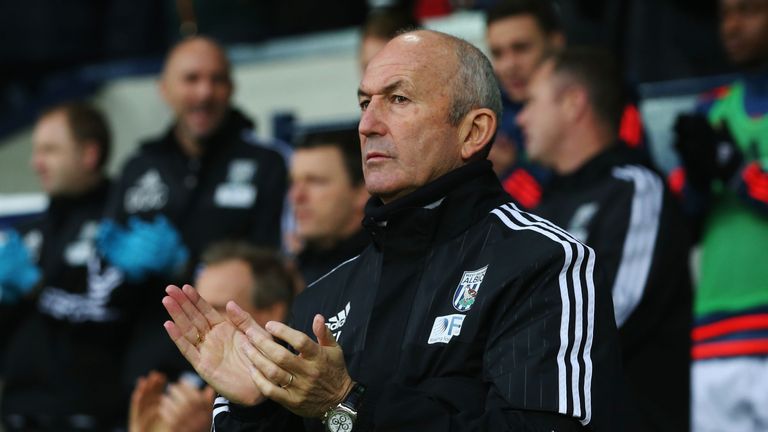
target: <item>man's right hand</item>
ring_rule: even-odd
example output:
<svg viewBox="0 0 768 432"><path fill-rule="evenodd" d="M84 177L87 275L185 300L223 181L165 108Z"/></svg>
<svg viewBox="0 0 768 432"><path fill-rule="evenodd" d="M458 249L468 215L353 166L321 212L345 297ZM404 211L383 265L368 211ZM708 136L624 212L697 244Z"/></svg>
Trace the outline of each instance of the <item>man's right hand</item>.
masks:
<svg viewBox="0 0 768 432"><path fill-rule="evenodd" d="M239 347L250 343L245 335L201 298L192 286L186 285L181 289L172 285L166 288L167 296L161 300L174 321L167 321L164 325L169 335L181 352L204 380L220 394L232 402L243 405L256 405L266 399L251 378L254 367ZM259 328L266 336L271 337L265 330Z"/></svg>

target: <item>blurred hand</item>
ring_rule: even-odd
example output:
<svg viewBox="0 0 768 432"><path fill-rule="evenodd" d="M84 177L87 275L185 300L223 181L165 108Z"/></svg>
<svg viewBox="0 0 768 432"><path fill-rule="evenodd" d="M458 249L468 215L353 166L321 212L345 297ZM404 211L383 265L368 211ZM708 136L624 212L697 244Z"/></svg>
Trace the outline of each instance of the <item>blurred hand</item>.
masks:
<svg viewBox="0 0 768 432"><path fill-rule="evenodd" d="M210 385L220 394L232 402L244 405L255 405L266 399L251 378L252 363L239 347L249 343L245 334L237 329L234 324L227 320L201 298L192 286L186 285L181 289L171 285L166 288L167 296L161 301L173 320L165 323L166 330L180 351L195 369L202 379ZM271 337L264 330L257 326L250 332L260 332L266 337Z"/></svg>
<svg viewBox="0 0 768 432"><path fill-rule="evenodd" d="M210 386L206 386L203 390L199 390L193 385L183 380L169 386L166 394L162 396L160 403L160 416L165 424L171 426L169 430L188 432L207 432L211 430L213 403L216 393Z"/></svg>
<svg viewBox="0 0 768 432"><path fill-rule="evenodd" d="M153 371L146 377L142 377L138 379L137 384L131 396L131 400L129 412L129 432L158 432L168 430L166 425L163 424L160 416L160 403L166 383L166 376L158 372Z"/></svg>
<svg viewBox="0 0 768 432"><path fill-rule="evenodd" d="M19 235L15 230L0 232L0 303L9 304L14 304L31 291L40 281L42 277L41 271L32 260L30 254Z"/></svg>
<svg viewBox="0 0 768 432"><path fill-rule="evenodd" d="M680 115L677 119L675 125L676 140L675 146L683 162L688 178L694 186L709 188L712 180L717 179L728 182L738 170L743 161L743 157L735 143L728 124L724 121L718 130L714 128L706 117L699 115Z"/></svg>
<svg viewBox="0 0 768 432"><path fill-rule="evenodd" d="M151 274L159 274L172 275L176 274L182 269L188 258L189 254L181 239L180 234L164 216L157 216L153 222L146 222L136 217L129 218L127 229L121 227L113 221L107 220L102 222L97 239L97 245L100 252L112 264L123 271L130 280L139 281Z"/></svg>
<svg viewBox="0 0 768 432"><path fill-rule="evenodd" d="M339 404L351 390L353 382L347 371L342 350L326 325L323 315L315 315L312 328L318 343L313 341L305 334L279 322L271 321L265 326L268 333L263 332L256 322L232 301L227 304L227 316L242 332L247 334L250 343L241 343L239 347L252 363L251 377L263 395L275 401L299 416L320 418L330 408ZM275 342L271 336L281 339L293 347L297 355Z"/></svg>

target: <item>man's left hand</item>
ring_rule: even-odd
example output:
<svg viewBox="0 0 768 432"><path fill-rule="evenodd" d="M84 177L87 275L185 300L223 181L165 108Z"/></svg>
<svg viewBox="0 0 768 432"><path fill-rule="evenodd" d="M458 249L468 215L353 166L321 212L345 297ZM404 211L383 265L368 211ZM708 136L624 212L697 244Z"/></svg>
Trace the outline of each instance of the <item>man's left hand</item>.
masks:
<svg viewBox="0 0 768 432"><path fill-rule="evenodd" d="M353 382L347 371L342 350L326 325L323 315L316 315L313 321L312 330L318 341L315 342L303 333L281 323L273 321L266 324L265 328L272 336L289 344L298 354L293 353L260 331L253 331L258 326L249 315L232 302L227 305L228 319L247 335L251 344L244 343L239 347L253 364L252 379L263 394L299 416L321 418L325 412L342 402L352 387Z"/></svg>
<svg viewBox="0 0 768 432"><path fill-rule="evenodd" d="M160 416L165 424L169 425L171 430L191 432L206 432L211 430L212 410L215 394L214 390L209 385L200 391L185 380L181 380L169 386L167 393L163 395L160 401Z"/></svg>

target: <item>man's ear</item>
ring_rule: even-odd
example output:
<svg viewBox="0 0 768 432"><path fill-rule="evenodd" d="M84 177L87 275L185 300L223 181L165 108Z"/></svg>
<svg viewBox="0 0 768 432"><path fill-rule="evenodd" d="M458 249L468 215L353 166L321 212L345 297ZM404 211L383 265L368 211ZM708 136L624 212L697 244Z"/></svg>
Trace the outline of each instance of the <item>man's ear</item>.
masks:
<svg viewBox="0 0 768 432"><path fill-rule="evenodd" d="M86 140L80 144L82 147L82 161L83 165L87 170L92 171L98 171L102 150L95 141L91 140Z"/></svg>
<svg viewBox="0 0 768 432"><path fill-rule="evenodd" d="M573 86L566 90L562 97L563 97L562 104L564 112L567 118L572 121L576 121L584 115L587 110L589 103L587 92L585 88L578 86Z"/></svg>
<svg viewBox="0 0 768 432"><path fill-rule="evenodd" d="M485 148L490 142L494 135L497 125L497 121L496 114L491 110L487 108L479 108L471 111L464 118L459 128L459 138L461 145L461 156L464 161L470 160L474 156Z"/></svg>

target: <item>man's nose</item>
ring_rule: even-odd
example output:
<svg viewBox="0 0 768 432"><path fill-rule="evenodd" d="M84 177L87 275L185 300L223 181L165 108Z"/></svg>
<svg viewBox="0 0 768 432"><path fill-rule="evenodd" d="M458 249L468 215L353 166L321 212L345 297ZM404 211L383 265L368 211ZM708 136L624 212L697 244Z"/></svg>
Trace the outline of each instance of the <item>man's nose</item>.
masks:
<svg viewBox="0 0 768 432"><path fill-rule="evenodd" d="M364 136L381 135L386 135L386 125L382 118L382 106L379 100L372 99L369 103L366 109L362 112L359 124L359 133Z"/></svg>
<svg viewBox="0 0 768 432"><path fill-rule="evenodd" d="M515 72L519 65L518 57L510 53L506 53L500 57L497 61L497 67L502 74L507 74Z"/></svg>
<svg viewBox="0 0 768 432"><path fill-rule="evenodd" d="M289 199L292 204L296 204L304 200L305 194L305 189L300 183L296 182L290 186L288 193Z"/></svg>
<svg viewBox="0 0 768 432"><path fill-rule="evenodd" d="M207 99L211 97L214 91L214 84L212 80L206 79L202 79L198 81L195 89L197 94L199 98L203 99Z"/></svg>
<svg viewBox="0 0 768 432"><path fill-rule="evenodd" d="M32 169L36 172L40 172L42 170L43 166L43 159L39 154L35 153L30 157L29 164Z"/></svg>

